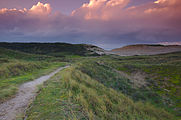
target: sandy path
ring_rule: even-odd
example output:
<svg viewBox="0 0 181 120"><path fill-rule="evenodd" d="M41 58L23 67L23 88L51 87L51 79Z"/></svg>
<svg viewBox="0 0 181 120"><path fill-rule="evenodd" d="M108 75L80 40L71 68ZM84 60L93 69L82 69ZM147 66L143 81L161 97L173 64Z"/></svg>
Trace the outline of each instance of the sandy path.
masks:
<svg viewBox="0 0 181 120"><path fill-rule="evenodd" d="M1 104L0 105L0 120L15 120L17 115L24 112L28 106L29 102L36 96L37 86L41 84L49 79L57 73L63 69L68 67L67 65L66 67L62 67L53 72L48 75L43 76L33 81L22 84L19 88L19 90L15 98L8 100L8 101Z"/></svg>

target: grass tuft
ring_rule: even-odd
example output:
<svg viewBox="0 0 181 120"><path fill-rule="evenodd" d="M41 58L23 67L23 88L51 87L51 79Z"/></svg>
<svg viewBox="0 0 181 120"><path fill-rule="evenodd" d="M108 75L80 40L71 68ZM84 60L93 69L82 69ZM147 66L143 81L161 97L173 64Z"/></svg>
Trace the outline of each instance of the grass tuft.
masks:
<svg viewBox="0 0 181 120"><path fill-rule="evenodd" d="M56 120L72 118L70 119L76 119L85 120L83 119L97 120L101 119L108 120L131 120L135 119L158 120L167 120L174 119L174 116L167 112L162 109L156 108L150 104L145 104L142 102L135 102L123 94L105 86L79 70L74 67L70 67L58 73L52 80L49 80L47 86L44 86L42 90L35 100L27 114L28 120L43 119L43 118ZM71 108L72 114L70 114L66 117L67 110L62 108L69 106L67 104L65 106L60 103L68 101L74 105L69 107ZM49 111L56 111L58 115L53 117L53 112L46 112ZM73 108L73 106L78 104L78 108ZM39 103L44 103L42 107ZM49 98L51 101L46 102ZM82 117L79 117L80 113Z"/></svg>

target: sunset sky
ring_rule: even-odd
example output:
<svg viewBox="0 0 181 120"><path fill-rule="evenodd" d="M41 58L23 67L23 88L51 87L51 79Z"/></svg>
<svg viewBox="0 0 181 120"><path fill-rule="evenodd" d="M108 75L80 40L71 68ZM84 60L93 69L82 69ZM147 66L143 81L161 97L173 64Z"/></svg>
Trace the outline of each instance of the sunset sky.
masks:
<svg viewBox="0 0 181 120"><path fill-rule="evenodd" d="M133 44L151 43L168 44L181 44L181 0L40 0L42 1L34 0L0 0L0 42L57 42L78 43L82 43L93 44L101 47L106 49L110 49L120 47L124 45Z"/></svg>

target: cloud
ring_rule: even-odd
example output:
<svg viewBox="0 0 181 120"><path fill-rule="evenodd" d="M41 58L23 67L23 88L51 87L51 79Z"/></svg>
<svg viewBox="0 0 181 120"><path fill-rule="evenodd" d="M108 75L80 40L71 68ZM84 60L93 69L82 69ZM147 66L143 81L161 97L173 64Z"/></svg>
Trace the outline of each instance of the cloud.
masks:
<svg viewBox="0 0 181 120"><path fill-rule="evenodd" d="M131 0L90 0L89 3L85 3L79 8L73 11L71 15L64 15L59 12L53 13L50 4L44 4L39 2L38 4L29 9L24 9L20 10L16 9L8 9L6 8L0 9L0 41L6 39L12 41L11 39L27 41L48 41L50 42L59 41L75 43L89 43L98 45L108 49L115 47L120 47L121 45L141 43L160 43L167 42L176 43L180 42L181 34L181 17L180 13L181 9L181 0L155 0L155 2L150 2L135 6L130 6Z"/></svg>
<svg viewBox="0 0 181 120"><path fill-rule="evenodd" d="M38 2L37 5L33 5L33 7L28 11L30 14L37 15L49 15L50 14L52 9L50 5L51 4L44 4L40 2Z"/></svg>
<svg viewBox="0 0 181 120"><path fill-rule="evenodd" d="M36 6L35 4L32 8L28 9L24 8L25 9L8 9L6 8L0 9L0 31L6 33L10 33L12 34L18 32L22 32L22 34L28 34L35 33L38 31L44 32L43 31L48 29L53 22L51 24L51 8L50 4L45 4L38 2Z"/></svg>
<svg viewBox="0 0 181 120"><path fill-rule="evenodd" d="M13 14L20 13L28 15L26 16L31 15L36 15L40 16L52 14L51 13L52 8L51 8L50 4L44 4L40 2L38 2L37 5L33 5L32 8L31 8L27 10L26 8L22 9L19 9L19 10L15 8L14 9L10 9L4 8L0 9L0 13L1 15L6 14L11 14L15 13Z"/></svg>
<svg viewBox="0 0 181 120"><path fill-rule="evenodd" d="M85 19L99 19L106 20L112 18L110 17L114 17L111 15L120 14L123 10L123 8L127 6L129 2L129 0L90 0L90 2L82 5L82 7L78 9L73 11L72 14L72 16L77 16L81 17L80 16L84 18Z"/></svg>
<svg viewBox="0 0 181 120"><path fill-rule="evenodd" d="M160 4L164 4L171 5L175 5L179 3L181 3L179 0L158 0L153 3Z"/></svg>

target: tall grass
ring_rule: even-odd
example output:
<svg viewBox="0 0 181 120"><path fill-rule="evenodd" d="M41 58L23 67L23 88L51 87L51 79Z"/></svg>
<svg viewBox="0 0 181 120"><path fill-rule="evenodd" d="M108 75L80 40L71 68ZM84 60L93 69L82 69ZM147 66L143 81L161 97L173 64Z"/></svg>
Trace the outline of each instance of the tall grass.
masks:
<svg viewBox="0 0 181 120"><path fill-rule="evenodd" d="M167 120L174 119L174 117L162 109L155 108L151 104L139 102L135 102L121 93L114 90L114 89L106 87L102 84L93 79L86 74L73 67L70 67L56 75L52 80L48 82L48 85L43 88L41 93L37 97L32 105L32 106L28 112L28 120L41 119L42 116L47 119L51 117L48 116L52 116L51 119L56 120L64 119L68 119L69 117L60 118L62 115L65 116L67 110L63 109L66 104L62 105L61 103L65 100L71 101L72 104L77 105L82 109L81 113L85 116L80 118L75 109L74 110L74 117L70 118L79 119L85 120L83 119L98 120L136 120L140 119L151 120ZM56 115L54 116L54 112L46 112L49 111L54 111L58 110ZM44 103L44 100L50 99L49 103ZM46 98L47 94L51 93L50 98ZM50 87L55 81L56 86ZM38 103L42 103L43 105L36 104Z"/></svg>
<svg viewBox="0 0 181 120"><path fill-rule="evenodd" d="M18 86L23 83L34 79L55 69L56 68L61 66L65 64L60 60L60 59L43 55L38 55L26 53L14 50L4 49L6 48L0 48L0 102L2 102L14 96L16 93L18 89Z"/></svg>
<svg viewBox="0 0 181 120"><path fill-rule="evenodd" d="M134 99L136 101L140 100L149 102L155 105L155 106L163 108L169 111L178 116L180 116L181 110L180 112L181 98L181 74L180 76L181 70L181 53L173 53L171 54L160 55L152 56L132 56L128 57L112 56L105 56L97 58L84 59L84 60L78 62L78 69L87 74L92 78L98 81L108 87L110 87L127 95ZM136 79L133 79L135 74L138 73L143 77L144 85L140 87L135 87L133 83L137 82ZM131 81L126 77L122 76L122 74L119 74L119 71L123 72L129 76L133 77Z"/></svg>
<svg viewBox="0 0 181 120"><path fill-rule="evenodd" d="M54 63L40 62L14 62L16 63L12 63L4 64L0 69L0 102L2 102L14 96L16 93L18 89L18 86L23 83L26 82L30 81L36 78L41 76L42 75L46 74L59 67L65 65L64 63L60 63L52 62Z"/></svg>
<svg viewBox="0 0 181 120"><path fill-rule="evenodd" d="M161 109L154 108L152 105L148 104L144 104L140 102L139 103L135 103L130 99L122 94L110 88L108 88L103 85L92 79L87 75L78 70L77 70L73 68L68 68L62 75L62 79L65 80L64 86L65 84L65 86L68 90L70 97L71 97L81 105L83 106L84 110L88 112L88 115L90 119L108 119L106 120L115 119L126 119L124 120L133 119L164 119L164 120L173 118L172 117L172 116L168 114L168 113Z"/></svg>
<svg viewBox="0 0 181 120"><path fill-rule="evenodd" d="M36 62L27 62L18 61L11 63L3 64L0 69L0 79L5 78L11 77L13 76L17 76L23 74L27 72L32 72L34 70L40 69L44 66L48 65L48 63Z"/></svg>

